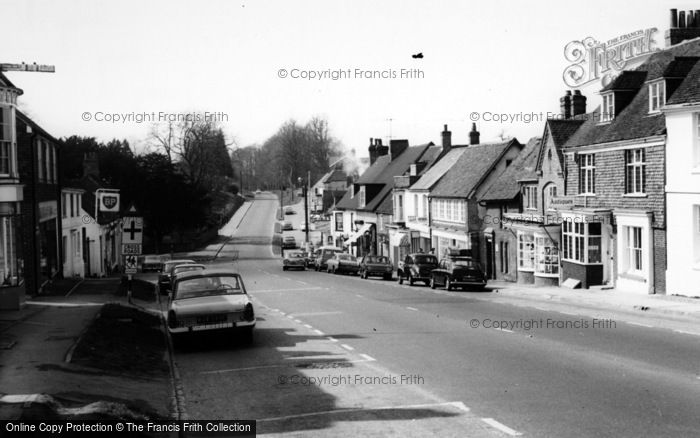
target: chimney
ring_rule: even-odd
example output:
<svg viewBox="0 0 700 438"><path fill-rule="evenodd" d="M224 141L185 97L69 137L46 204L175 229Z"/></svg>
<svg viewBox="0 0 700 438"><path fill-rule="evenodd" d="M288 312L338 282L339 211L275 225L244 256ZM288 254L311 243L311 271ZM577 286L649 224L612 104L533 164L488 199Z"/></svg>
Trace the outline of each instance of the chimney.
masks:
<svg viewBox="0 0 700 438"><path fill-rule="evenodd" d="M582 115L586 113L586 106L587 98L581 94L580 90L574 90L573 96L571 96L571 109L570 113L571 117L575 117L579 115Z"/></svg>
<svg viewBox="0 0 700 438"><path fill-rule="evenodd" d="M383 156L388 155L389 151L389 147L387 146L383 146L382 144L382 140L380 139L375 139L375 145L377 153L377 158Z"/></svg>
<svg viewBox="0 0 700 438"><path fill-rule="evenodd" d="M469 134L470 141L469 145L478 145L480 141L480 133L477 131L475 122L474 124L473 122L471 131Z"/></svg>
<svg viewBox="0 0 700 438"><path fill-rule="evenodd" d="M569 119L571 116L571 91L567 90L564 96L560 98L560 105L561 115L563 119Z"/></svg>
<svg viewBox="0 0 700 438"><path fill-rule="evenodd" d="M84 154L83 165L83 177L91 176L98 180L99 180L99 174L100 176L98 159L96 152L87 152Z"/></svg>
<svg viewBox="0 0 700 438"><path fill-rule="evenodd" d="M376 161L377 156L376 147L374 143L374 139L370 137L370 145L368 149L369 152L370 166Z"/></svg>
<svg viewBox="0 0 700 438"><path fill-rule="evenodd" d="M390 152L392 161L404 152L409 146L408 140L402 139L404 140L390 140Z"/></svg>
<svg viewBox="0 0 700 438"><path fill-rule="evenodd" d="M448 152L451 148L452 144L451 139L451 131L448 130L448 126L445 123L444 128L444 129L441 135L442 135L442 143L443 153L444 153Z"/></svg>
<svg viewBox="0 0 700 438"><path fill-rule="evenodd" d="M667 47L676 45L684 41L694 39L700 37L700 10L694 10L686 11L679 11L676 9L670 9L670 27L665 34L665 41Z"/></svg>

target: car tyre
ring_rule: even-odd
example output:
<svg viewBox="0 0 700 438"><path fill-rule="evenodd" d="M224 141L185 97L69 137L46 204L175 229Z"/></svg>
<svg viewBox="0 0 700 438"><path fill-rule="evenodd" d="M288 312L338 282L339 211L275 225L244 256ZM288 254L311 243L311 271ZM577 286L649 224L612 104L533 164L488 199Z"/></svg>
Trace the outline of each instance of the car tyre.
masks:
<svg viewBox="0 0 700 438"><path fill-rule="evenodd" d="M403 284L403 277L400 271L398 274L398 282L399 284Z"/></svg>
<svg viewBox="0 0 700 438"><path fill-rule="evenodd" d="M413 286L414 284L414 280L411 274L409 274L408 279L409 285Z"/></svg>
<svg viewBox="0 0 700 438"><path fill-rule="evenodd" d="M384 280L386 280L391 281L392 279L392 275L390 274L386 274L383 276Z"/></svg>
<svg viewBox="0 0 700 438"><path fill-rule="evenodd" d="M253 332L253 327L246 327L242 329L242 335L241 339L245 345L252 345L254 339Z"/></svg>
<svg viewBox="0 0 700 438"><path fill-rule="evenodd" d="M445 280L445 288L447 291L451 291L453 288L451 281L449 277L448 276Z"/></svg>
<svg viewBox="0 0 700 438"><path fill-rule="evenodd" d="M430 283L430 287L431 289L435 289L436 287L435 281L434 277L431 276L430 282L428 283Z"/></svg>
<svg viewBox="0 0 700 438"><path fill-rule="evenodd" d="M283 268L283 271L287 271L287 267L285 265Z"/></svg>

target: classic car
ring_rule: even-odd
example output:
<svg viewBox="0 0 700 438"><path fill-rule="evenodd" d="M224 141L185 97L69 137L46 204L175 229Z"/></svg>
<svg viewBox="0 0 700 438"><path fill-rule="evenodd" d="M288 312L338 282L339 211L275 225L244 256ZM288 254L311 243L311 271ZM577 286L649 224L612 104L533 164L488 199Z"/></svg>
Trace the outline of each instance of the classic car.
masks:
<svg viewBox="0 0 700 438"><path fill-rule="evenodd" d="M171 283L173 278L178 274L191 271L202 270L206 268L206 266L201 264L179 264L181 265L176 265L171 268L170 273Z"/></svg>
<svg viewBox="0 0 700 438"><path fill-rule="evenodd" d="M327 260L327 272L336 274L343 273L358 274L360 268L358 259L354 255L347 253L335 253L333 257Z"/></svg>
<svg viewBox="0 0 700 438"><path fill-rule="evenodd" d="M410 285L413 285L415 281L423 281L426 285L430 282L432 270L438 267L438 260L435 255L422 253L414 253L406 256L402 262L399 262L397 273L399 284L403 284L404 279L407 279Z"/></svg>
<svg viewBox="0 0 700 438"><path fill-rule="evenodd" d="M285 249L292 248L292 249L297 247L296 241L294 237L295 236L285 236L283 239L282 244L282 248Z"/></svg>
<svg viewBox="0 0 700 438"><path fill-rule="evenodd" d="M482 289L486 286L487 280L485 275L479 263L475 261L470 257L448 257L441 260L437 269L434 269L431 274L430 286L434 289L438 286L444 286L446 290L451 290L456 287L464 289L471 287Z"/></svg>
<svg viewBox="0 0 700 438"><path fill-rule="evenodd" d="M387 256L366 255L361 259L359 273L360 277L366 279L370 276L380 276L387 280L391 280L393 273L393 266Z"/></svg>
<svg viewBox="0 0 700 438"><path fill-rule="evenodd" d="M285 215L295 215L296 213L296 211L290 208L286 208L284 212Z"/></svg>
<svg viewBox="0 0 700 438"><path fill-rule="evenodd" d="M186 264L195 264L194 260L184 259L178 259L176 260L170 260L163 263L158 279L157 284L158 291L162 294L166 294L170 288L171 279L170 281L171 270L174 266Z"/></svg>
<svg viewBox="0 0 700 438"><path fill-rule="evenodd" d="M247 293L241 277L238 273L226 270L204 270L185 272L176 275L170 295L167 319L168 330L174 342L179 340L179 336L204 331L232 331L247 342L251 342L256 320L253 305Z"/></svg>
<svg viewBox="0 0 700 438"><path fill-rule="evenodd" d="M316 250L312 250L310 251L305 251L303 252L306 262L306 267L308 268L315 267L315 262L318 255L318 251Z"/></svg>
<svg viewBox="0 0 700 438"><path fill-rule="evenodd" d="M283 264L283 270L285 271L291 269L299 269L306 270L306 262L305 253L298 251L289 251L284 255Z"/></svg>
<svg viewBox="0 0 700 438"><path fill-rule="evenodd" d="M163 261L159 255L146 255L143 259L141 266L142 272L147 272L151 271L158 272L162 269Z"/></svg>
<svg viewBox="0 0 700 438"><path fill-rule="evenodd" d="M285 221L282 226L282 230L285 231L293 230L293 226L291 222L287 221Z"/></svg>
<svg viewBox="0 0 700 438"><path fill-rule="evenodd" d="M343 252L342 248L331 246L323 246L318 249L317 256L314 265L316 272L327 268L327 261L337 253Z"/></svg>

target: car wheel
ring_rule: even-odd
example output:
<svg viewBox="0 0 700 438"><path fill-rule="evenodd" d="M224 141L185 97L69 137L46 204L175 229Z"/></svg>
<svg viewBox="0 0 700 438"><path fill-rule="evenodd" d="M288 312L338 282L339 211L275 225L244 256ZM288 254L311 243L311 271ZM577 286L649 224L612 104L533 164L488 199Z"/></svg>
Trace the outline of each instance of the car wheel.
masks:
<svg viewBox="0 0 700 438"><path fill-rule="evenodd" d="M413 286L414 284L414 280L411 274L409 274L408 279L409 285Z"/></svg>
<svg viewBox="0 0 700 438"><path fill-rule="evenodd" d="M398 282L399 284L403 284L403 277L400 271L398 274Z"/></svg>
<svg viewBox="0 0 700 438"><path fill-rule="evenodd" d="M452 289L452 285L449 277L448 276L445 280L445 289L449 291L453 290Z"/></svg>
<svg viewBox="0 0 700 438"><path fill-rule="evenodd" d="M287 267L285 265L283 268L283 271L287 271Z"/></svg>
<svg viewBox="0 0 700 438"><path fill-rule="evenodd" d="M431 276L430 283L429 281L430 287L431 289L435 289L436 288L435 281L434 277Z"/></svg>
<svg viewBox="0 0 700 438"><path fill-rule="evenodd" d="M391 281L392 279L392 275L390 274L386 274L383 276L384 280L386 280Z"/></svg>

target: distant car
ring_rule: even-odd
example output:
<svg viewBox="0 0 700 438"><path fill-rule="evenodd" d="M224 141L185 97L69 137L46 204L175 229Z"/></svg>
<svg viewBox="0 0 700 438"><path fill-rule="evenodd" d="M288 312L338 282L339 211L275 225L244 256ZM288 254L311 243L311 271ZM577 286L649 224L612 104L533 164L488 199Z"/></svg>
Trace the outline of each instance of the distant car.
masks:
<svg viewBox="0 0 700 438"><path fill-rule="evenodd" d="M300 226L300 230L302 231L306 231L307 225L307 223L305 222L301 222ZM311 231L315 230L315 227L313 223L311 223L307 226L309 227L309 231Z"/></svg>
<svg viewBox="0 0 700 438"><path fill-rule="evenodd" d="M156 255L145 255L142 264L142 272L150 272L148 271L159 272L162 268L163 262L160 256Z"/></svg>
<svg viewBox="0 0 700 438"><path fill-rule="evenodd" d="M327 260L331 258L334 254L343 252L342 248L331 246L323 246L318 249L317 256L315 260L314 267L316 271L323 270L327 268Z"/></svg>
<svg viewBox="0 0 700 438"><path fill-rule="evenodd" d="M296 248L297 248L296 240L295 240L294 236L286 236L283 238L282 247L283 249Z"/></svg>
<svg viewBox="0 0 700 438"><path fill-rule="evenodd" d="M303 252L306 262L306 267L308 268L315 267L315 261L319 251L313 250L309 252Z"/></svg>
<svg viewBox="0 0 700 438"><path fill-rule="evenodd" d="M487 285L487 279L479 263L475 261L470 257L448 257L441 260L437 269L432 270L430 285L434 290L437 286L444 286L446 290L451 290L456 287L464 289L468 287L474 287L481 290Z"/></svg>
<svg viewBox="0 0 700 438"><path fill-rule="evenodd" d="M167 319L168 331L175 342L182 335L195 333L217 331L231 331L240 336L247 342L252 342L254 329L256 321L253 305L247 293L241 277L238 273L226 270L209 270L205 269L178 274L174 282L168 310Z"/></svg>
<svg viewBox="0 0 700 438"><path fill-rule="evenodd" d="M180 264L182 265L177 265L171 268L170 274L171 280L177 275L183 272L187 272L201 270L206 269L206 266L201 264Z"/></svg>
<svg viewBox="0 0 700 438"><path fill-rule="evenodd" d="M295 215L296 213L296 211L290 208L286 209L285 208L284 214L287 215Z"/></svg>
<svg viewBox="0 0 700 438"><path fill-rule="evenodd" d="M431 279L431 273L433 269L437 268L438 264L438 260L435 255L422 253L413 253L406 256L402 262L399 262L397 273L399 284L403 284L404 279L408 280L409 284L413 285L415 281L421 281L428 285Z"/></svg>
<svg viewBox="0 0 700 438"><path fill-rule="evenodd" d="M287 221L285 221L282 226L282 230L285 231L293 230L293 227L291 222Z"/></svg>
<svg viewBox="0 0 700 438"><path fill-rule="evenodd" d="M179 259L177 260L171 260L167 261L162 264L161 272L158 279L157 283L157 287L160 294L167 294L170 289L171 283L170 277L172 268L178 265L191 264L195 264L194 260L184 259Z"/></svg>
<svg viewBox="0 0 700 438"><path fill-rule="evenodd" d="M285 255L283 261L283 270L285 271L291 269L297 269L306 270L306 262L305 253L300 251L288 251Z"/></svg>
<svg viewBox="0 0 700 438"><path fill-rule="evenodd" d="M391 280L393 275L393 266L387 256L365 255L360 262L359 274L361 278L367 279L370 276L380 276L386 280Z"/></svg>
<svg viewBox="0 0 700 438"><path fill-rule="evenodd" d="M336 274L341 273L358 274L359 270L359 263L357 259L354 255L347 253L336 253L333 257L327 260L327 272Z"/></svg>

